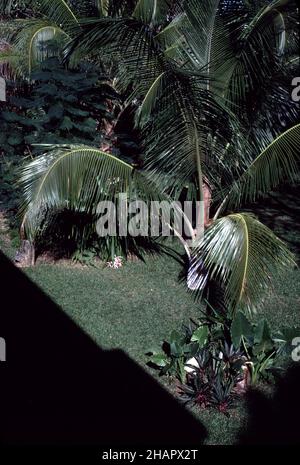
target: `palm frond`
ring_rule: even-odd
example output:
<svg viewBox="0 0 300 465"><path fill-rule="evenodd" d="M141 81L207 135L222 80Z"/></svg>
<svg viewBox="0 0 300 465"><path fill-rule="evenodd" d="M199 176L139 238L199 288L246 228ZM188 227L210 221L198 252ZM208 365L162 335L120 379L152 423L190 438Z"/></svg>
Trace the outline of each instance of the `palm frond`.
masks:
<svg viewBox="0 0 300 465"><path fill-rule="evenodd" d="M215 280L221 283L224 290L225 305L234 313L238 308L244 308L253 313L257 304L261 303L275 276L284 271L295 264L293 256L288 250L283 242L275 236L271 230L257 220L253 215L242 213L235 213L219 219L209 227L199 248L194 251L190 275L190 280L197 282L198 291L201 291L208 275L210 280Z"/></svg>
<svg viewBox="0 0 300 465"><path fill-rule="evenodd" d="M282 66L281 61L284 55L286 46L286 19L288 8L295 9L295 4L293 0L275 0L266 5L255 4L252 6L249 2L248 12L246 8L246 20L241 21L242 18L237 19L236 31L233 32L231 40L235 42L236 46L235 55L236 62L231 69L231 74L227 83L226 94L227 99L235 104L241 116L253 113L252 103L253 97L258 88L264 87L267 82L272 80L274 75Z"/></svg>
<svg viewBox="0 0 300 465"><path fill-rule="evenodd" d="M145 153L145 167L154 177L159 176L163 173L170 181L170 190L174 186L178 187L178 183L182 182L182 189L193 180L198 184L195 142L195 126L197 131L198 146L201 154L201 161L203 173L213 187L217 185L219 179L229 178L228 184L232 182L236 174L240 175L249 163L246 147L247 143L238 122L227 109L225 104L215 100L215 96L207 89L205 75L192 75L170 68L154 85L144 101L140 110L144 118L143 123L143 130ZM158 91L160 98L155 98ZM145 124L146 115L148 122Z"/></svg>
<svg viewBox="0 0 300 465"><path fill-rule="evenodd" d="M21 208L21 212L24 217L23 222L27 234L32 240L38 233L42 222L50 211L67 210L92 216L96 215L97 206L100 201L108 201L116 202L120 193L127 193L128 199L151 200L161 200L159 190L139 172L135 170L131 165L116 157L93 147L81 146L49 146L49 151L33 160L22 168L20 175L20 183L23 193L23 202Z"/></svg>
<svg viewBox="0 0 300 465"><path fill-rule="evenodd" d="M156 105L157 99L159 99L162 94L164 86L164 79L167 72L162 72L154 81L150 87L144 98L142 103L139 108L136 117L136 122L138 126L143 127L150 118L153 110Z"/></svg>
<svg viewBox="0 0 300 465"><path fill-rule="evenodd" d="M96 5L99 11L101 16L103 17L108 16L109 10L109 0L95 0Z"/></svg>
<svg viewBox="0 0 300 465"><path fill-rule="evenodd" d="M79 22L68 0L40 0L38 3L34 0L30 0L29 4L40 13L44 15L58 27L62 28L67 33L74 30L77 30L79 26Z"/></svg>
<svg viewBox="0 0 300 465"><path fill-rule="evenodd" d="M198 68L203 68L210 65L212 58L212 44L216 30L216 26L220 4L220 0L205 0L203 7L199 9L199 3L195 0L187 0L184 8L188 23L187 27L183 29L188 46L191 47L191 51L194 55Z"/></svg>
<svg viewBox="0 0 300 465"><path fill-rule="evenodd" d="M268 5L263 5L257 12L251 20L247 27L244 31L242 35L244 37L248 37L255 32L256 28L261 26L261 24L269 20L273 13L276 12L276 22L278 19L277 14L283 6L284 7L290 4L294 4L294 0L274 0L267 4ZM281 15L281 22L280 20L281 26L283 19ZM279 26L279 31L281 28Z"/></svg>
<svg viewBox="0 0 300 465"><path fill-rule="evenodd" d="M113 57L118 63L118 72L116 78L118 85L118 89L125 92L128 88L135 89L135 93L140 96L145 96L154 80L164 71L165 61L161 47L158 41L156 41L154 35L144 23L133 18L113 18L108 17L95 20L82 21L81 26L82 31L68 46L66 52L66 56L71 57L75 50L82 55L98 54L101 49L101 58L109 60Z"/></svg>
<svg viewBox="0 0 300 465"><path fill-rule="evenodd" d="M61 46L65 43L68 37L64 31L48 20L34 20L25 20L20 22L20 29L13 40L12 47L13 53L19 56L17 67L20 73L29 76L36 66L53 54L53 52L48 44L55 40L59 41Z"/></svg>
<svg viewBox="0 0 300 465"><path fill-rule="evenodd" d="M151 25L156 25L162 22L165 22L166 15L168 11L169 7L169 0L138 0L136 4L135 8L132 14L133 17L141 21L146 24Z"/></svg>
<svg viewBox="0 0 300 465"><path fill-rule="evenodd" d="M238 179L234 181L225 198L222 209L226 208L235 208L245 202L253 202L260 196L269 192L278 186L283 181L295 182L299 178L300 144L300 124L297 124L286 131L264 147L260 154L253 160Z"/></svg>
<svg viewBox="0 0 300 465"><path fill-rule="evenodd" d="M186 16L183 11L181 13L175 16L170 23L161 30L156 36L156 37L166 48L173 45L178 39L182 34L181 29L187 24L187 20Z"/></svg>
<svg viewBox="0 0 300 465"><path fill-rule="evenodd" d="M0 0L0 12L4 14L10 14L12 7L12 0Z"/></svg>

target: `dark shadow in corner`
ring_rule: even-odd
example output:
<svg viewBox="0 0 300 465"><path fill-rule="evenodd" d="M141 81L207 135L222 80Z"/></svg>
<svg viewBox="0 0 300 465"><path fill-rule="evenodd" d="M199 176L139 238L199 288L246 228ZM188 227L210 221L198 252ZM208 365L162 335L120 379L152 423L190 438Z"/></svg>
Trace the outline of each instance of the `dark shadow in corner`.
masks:
<svg viewBox="0 0 300 465"><path fill-rule="evenodd" d="M176 444L200 446L207 434L205 428L149 375L121 351L103 351L53 302L0 252L0 336L6 339L7 359L0 376L0 445L125 445Z"/></svg>
<svg viewBox="0 0 300 465"><path fill-rule="evenodd" d="M261 199L257 202L245 208L245 210L254 213L259 219L261 221L280 237L296 255L298 260L300 259L300 240L299 236L300 222L300 206L298 201L300 192L300 182L299 184L291 185L285 184L281 186L275 191L266 197Z"/></svg>
<svg viewBox="0 0 300 465"><path fill-rule="evenodd" d="M300 404L299 400L300 392L300 362L293 364L282 377L277 381L274 396L269 397L256 389L249 391L246 396L246 402L248 413L248 423L245 431L241 432L239 439L239 445L300 445Z"/></svg>

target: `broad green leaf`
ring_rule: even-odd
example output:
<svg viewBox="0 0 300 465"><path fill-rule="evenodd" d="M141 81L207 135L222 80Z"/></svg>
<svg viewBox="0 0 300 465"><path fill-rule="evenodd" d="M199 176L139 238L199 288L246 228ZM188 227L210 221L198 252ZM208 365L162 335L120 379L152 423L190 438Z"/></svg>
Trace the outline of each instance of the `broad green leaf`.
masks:
<svg viewBox="0 0 300 465"><path fill-rule="evenodd" d="M240 347L243 336L248 342L252 340L254 335L253 332L253 327L248 319L244 313L239 310L234 317L231 325L231 329L230 329L232 341L236 349Z"/></svg>
<svg viewBox="0 0 300 465"><path fill-rule="evenodd" d="M20 133L15 133L11 135L10 135L8 139L7 140L8 143L13 146L16 146L22 143L23 141L23 135Z"/></svg>
<svg viewBox="0 0 300 465"><path fill-rule="evenodd" d="M258 323L255 328L254 335L254 345L255 343L254 350L253 348L255 354L262 353L260 352L265 353L273 349L274 345L274 343L268 323L265 319L261 319Z"/></svg>
<svg viewBox="0 0 300 465"><path fill-rule="evenodd" d="M159 367L164 367L166 366L168 362L165 354L154 354L150 357L149 361Z"/></svg>
<svg viewBox="0 0 300 465"><path fill-rule="evenodd" d="M48 111L48 115L52 120L52 118L56 119L60 119L63 116L64 112L64 108L62 104L61 103L57 103L56 105L51 106L49 110Z"/></svg>
<svg viewBox="0 0 300 465"><path fill-rule="evenodd" d="M194 342L198 342L200 348L201 348L207 343L209 331L208 328L208 326L204 325L205 326L200 326L200 327L196 329L192 336L191 341Z"/></svg>
<svg viewBox="0 0 300 465"><path fill-rule="evenodd" d="M174 342L170 342L170 352L171 356L178 358L184 354L183 347L180 343L176 342L172 341Z"/></svg>
<svg viewBox="0 0 300 465"><path fill-rule="evenodd" d="M185 337L179 332L175 330L173 330L170 335L169 343L170 341L170 343L174 342L179 344L183 344L185 340Z"/></svg>
<svg viewBox="0 0 300 465"><path fill-rule="evenodd" d="M300 337L300 327L299 327L293 326L295 327L289 327L281 329L281 331L276 335L274 339L275 341L280 343L281 345L281 352L290 357L292 353L293 350L295 349L296 345L299 345Z"/></svg>
<svg viewBox="0 0 300 465"><path fill-rule="evenodd" d="M64 116L64 117L61 124L60 125L60 129L63 130L71 130L73 127L73 123L70 117L66 116Z"/></svg>

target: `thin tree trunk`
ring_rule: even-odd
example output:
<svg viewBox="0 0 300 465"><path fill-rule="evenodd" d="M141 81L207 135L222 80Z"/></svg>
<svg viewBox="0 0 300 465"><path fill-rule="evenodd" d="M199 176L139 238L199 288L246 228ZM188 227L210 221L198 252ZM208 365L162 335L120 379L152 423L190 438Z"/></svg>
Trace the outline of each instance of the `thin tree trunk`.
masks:
<svg viewBox="0 0 300 465"><path fill-rule="evenodd" d="M28 240L23 240L21 241L21 245L20 247L16 253L15 258L15 262L18 267L27 267L34 266L35 264L35 249L33 244Z"/></svg>
<svg viewBox="0 0 300 465"><path fill-rule="evenodd" d="M21 243L20 247L17 251L15 257L15 264L19 267L27 267L34 266L35 264L35 247L33 242L29 240L26 236L25 229L25 216L24 218L20 228L20 237Z"/></svg>

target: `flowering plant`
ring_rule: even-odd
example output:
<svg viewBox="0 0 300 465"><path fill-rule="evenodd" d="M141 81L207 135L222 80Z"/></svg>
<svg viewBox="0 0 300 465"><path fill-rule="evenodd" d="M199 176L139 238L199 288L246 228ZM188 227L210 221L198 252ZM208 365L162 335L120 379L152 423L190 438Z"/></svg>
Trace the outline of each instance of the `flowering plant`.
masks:
<svg viewBox="0 0 300 465"><path fill-rule="evenodd" d="M122 262L122 257L120 256L115 256L113 260L107 262L107 267L117 269L121 267L122 267L123 263Z"/></svg>

